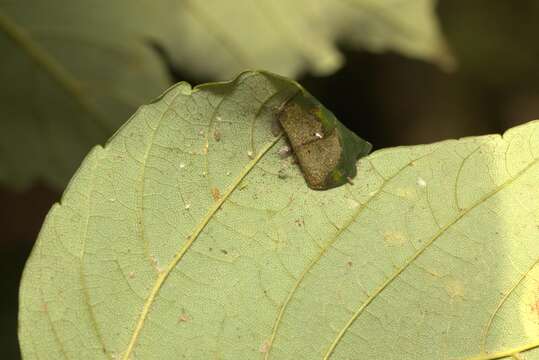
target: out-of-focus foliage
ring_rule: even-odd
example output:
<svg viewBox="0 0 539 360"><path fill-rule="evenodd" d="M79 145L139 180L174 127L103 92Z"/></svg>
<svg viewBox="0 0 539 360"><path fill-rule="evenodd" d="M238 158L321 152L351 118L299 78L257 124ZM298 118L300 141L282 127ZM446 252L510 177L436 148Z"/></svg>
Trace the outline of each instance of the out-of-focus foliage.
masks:
<svg viewBox="0 0 539 360"><path fill-rule="evenodd" d="M178 39L182 46L174 57L176 62L203 75L210 75L215 78L227 78L247 67L264 68L284 75L293 77L306 70L318 75L329 75L340 67L344 59L337 47L337 42L356 48L362 48L377 52L391 50L414 57L432 61L446 67L452 67L453 60L441 35L434 11L436 2L432 0L264 0L257 1L241 0L223 1L219 0L182 2L179 21L182 26Z"/></svg>
<svg viewBox="0 0 539 360"><path fill-rule="evenodd" d="M451 61L434 16L434 0L371 0L219 1L163 0L150 2L129 0L80 2L63 0L54 2L41 0L22 1L2 0L0 4L0 104L3 113L0 125L0 183L22 188L39 178L61 189L91 145L104 142L128 117L137 106L162 92L171 82L164 63L154 46L161 48L175 67L214 79L224 78L246 67L263 68L292 76L304 71L328 75L338 68L343 60L335 42L342 41L356 47L379 51L390 49L411 56L449 65Z"/></svg>

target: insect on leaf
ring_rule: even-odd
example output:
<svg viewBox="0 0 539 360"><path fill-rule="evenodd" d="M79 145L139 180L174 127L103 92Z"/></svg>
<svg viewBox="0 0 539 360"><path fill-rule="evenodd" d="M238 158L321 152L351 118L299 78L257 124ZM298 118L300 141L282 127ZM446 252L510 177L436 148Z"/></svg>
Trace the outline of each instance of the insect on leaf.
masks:
<svg viewBox="0 0 539 360"><path fill-rule="evenodd" d="M310 94L302 90L285 104L279 116L279 120L297 157L306 181L312 189L323 190L343 185L356 176L356 161L361 157L371 152L372 145L355 134L338 121L332 112L327 109Z"/></svg>

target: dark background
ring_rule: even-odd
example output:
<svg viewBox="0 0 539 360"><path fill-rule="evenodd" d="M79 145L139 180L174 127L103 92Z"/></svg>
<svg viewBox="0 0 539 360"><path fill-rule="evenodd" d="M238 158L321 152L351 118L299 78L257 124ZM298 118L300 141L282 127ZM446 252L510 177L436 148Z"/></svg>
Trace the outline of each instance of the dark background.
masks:
<svg viewBox="0 0 539 360"><path fill-rule="evenodd" d="M375 149L393 146L427 143L444 139L503 132L508 128L539 117L539 4L537 0L504 1L484 0L441 0L438 10L444 33L460 66L455 72L445 73L432 64L405 58L391 53L379 55L342 48L347 58L346 66L332 76L323 78L304 76L298 80L351 129L374 144ZM0 267L1 271L0 284L0 359L16 359L20 357L16 335L18 285L22 270L46 214L53 203L59 199L60 194L43 184L38 184L22 193L0 187ZM214 80L194 78L180 69L170 69L176 80L187 80L193 84Z"/></svg>

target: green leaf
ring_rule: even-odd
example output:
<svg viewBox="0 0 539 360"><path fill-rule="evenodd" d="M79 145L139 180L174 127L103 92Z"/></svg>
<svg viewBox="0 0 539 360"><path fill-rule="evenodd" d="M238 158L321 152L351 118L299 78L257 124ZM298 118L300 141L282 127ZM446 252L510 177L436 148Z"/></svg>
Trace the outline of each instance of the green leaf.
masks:
<svg viewBox="0 0 539 360"><path fill-rule="evenodd" d="M142 42L140 36L112 23L116 21L122 7L115 9L112 1L107 7L95 3L95 13L89 10L90 6L79 2L56 1L54 7L47 1L20 2L0 1L0 52L2 56L0 101L3 113L0 125L0 183L23 188L36 179L42 179L56 187L63 188L83 157L93 145L103 141L113 133L138 105L156 96L166 88L170 81L162 62L148 45ZM140 16L136 24L141 25L143 20ZM117 10L109 14L106 9Z"/></svg>
<svg viewBox="0 0 539 360"><path fill-rule="evenodd" d="M444 61L449 60L433 12L434 2L430 0L382 1L351 0L338 2L326 0L301 0L279 3L267 1L193 1L167 0L143 2L129 0L95 1L90 5L77 1L56 1L52 7L49 1L35 0L23 2L3 0L0 4L0 51L2 58L0 101L4 118L0 125L0 183L22 188L38 179L62 189L92 144L101 143L113 133L138 105L154 97L171 84L162 60L151 44L156 44L168 55L173 66L205 76L224 79L246 68L264 68L288 75L295 75L306 70L319 74L329 74L338 68L343 59L334 42L340 40L375 51L391 49L419 58Z"/></svg>
<svg viewBox="0 0 539 360"><path fill-rule="evenodd" d="M279 154L287 139L272 132L273 124L286 101L300 89L297 84L266 73L247 72L231 82L207 84L192 89L186 82L176 85L155 102L141 108L104 147L97 147L87 156L62 198L50 211L25 269L20 292L19 335L24 359L321 359L493 359L520 353L527 359L539 359L538 291L539 261L539 122L532 122L499 135L451 140L436 144L380 150L358 161L355 182L326 191L312 191L306 184L297 164Z"/></svg>
<svg viewBox="0 0 539 360"><path fill-rule="evenodd" d="M441 33L435 12L436 0L327 0L261 1L230 0L225 2L220 0L194 1L181 2L179 20L183 30L179 32L181 48L173 47L179 50L172 53L177 63L198 73L220 78L227 78L246 68L262 68L293 77L306 70L318 75L327 75L336 71L344 61L336 43L345 44L353 48L378 52L390 50L410 56L435 62L445 67L452 67L453 60Z"/></svg>

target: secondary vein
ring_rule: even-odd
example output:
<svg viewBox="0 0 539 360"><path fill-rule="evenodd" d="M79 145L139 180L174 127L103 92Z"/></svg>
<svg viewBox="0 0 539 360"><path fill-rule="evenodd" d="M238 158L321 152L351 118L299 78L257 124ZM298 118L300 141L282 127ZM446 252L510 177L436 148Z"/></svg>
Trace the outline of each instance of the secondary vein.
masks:
<svg viewBox="0 0 539 360"><path fill-rule="evenodd" d="M484 196L472 206L459 214L454 220L442 228L420 249L400 268L390 277L362 304L360 306L338 334L328 349L323 358L324 360L328 360L333 353L345 334L359 316L374 300L381 293L397 278L438 239L450 228L459 222L466 215L487 201L487 200L506 188L531 168L539 163L539 159L537 159L524 168L517 174L505 182L497 188Z"/></svg>
<svg viewBox="0 0 539 360"><path fill-rule="evenodd" d="M185 243L176 254L173 259L164 270L160 272L151 291L147 298L130 340L127 348L123 354L122 359L128 360L133 352L150 310L161 288L168 277L197 239L218 210L237 188L241 182L271 148L277 144L282 137L282 134L266 145L254 159L250 161L246 167L239 175L228 190L223 195L219 201L212 206L206 215L194 230Z"/></svg>

